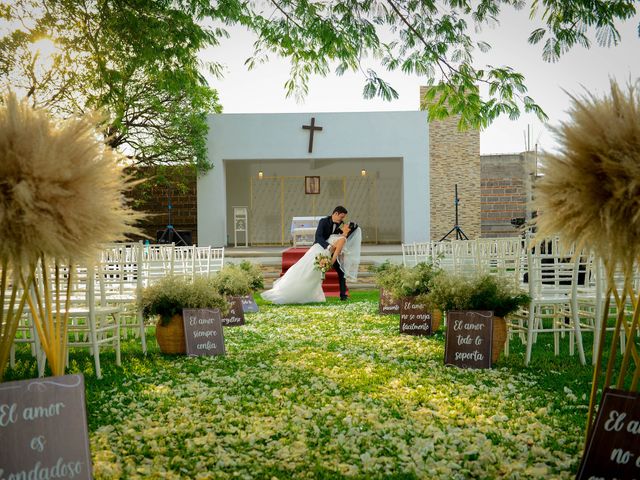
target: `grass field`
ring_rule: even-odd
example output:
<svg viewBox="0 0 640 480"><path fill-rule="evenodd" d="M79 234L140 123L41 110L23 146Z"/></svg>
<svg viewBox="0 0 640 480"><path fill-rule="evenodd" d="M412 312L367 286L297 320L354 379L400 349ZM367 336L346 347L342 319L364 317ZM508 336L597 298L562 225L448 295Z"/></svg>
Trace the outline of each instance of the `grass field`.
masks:
<svg viewBox="0 0 640 480"><path fill-rule="evenodd" d="M165 356L159 353L150 327L148 355L142 355L139 342L131 338L123 343L123 366L116 368L112 352L102 354L103 380L94 378L92 357L85 351L71 352L69 373L85 373L90 436L95 478L359 478L446 478L574 478L581 453L592 369L568 354L568 339L564 339L560 357L553 356L552 335L540 335L531 364L525 368L523 347L514 336L509 358L502 357L492 370L463 370L443 365L444 337L441 332L431 337L415 337L398 334L398 316L378 316L378 292L354 292L350 301L300 306L273 306L260 303L260 313L247 315L246 326L225 329L226 356L189 358ZM7 372L7 380L36 377L36 365L26 350L20 350L17 366ZM585 335L585 349L590 349L590 334Z"/></svg>

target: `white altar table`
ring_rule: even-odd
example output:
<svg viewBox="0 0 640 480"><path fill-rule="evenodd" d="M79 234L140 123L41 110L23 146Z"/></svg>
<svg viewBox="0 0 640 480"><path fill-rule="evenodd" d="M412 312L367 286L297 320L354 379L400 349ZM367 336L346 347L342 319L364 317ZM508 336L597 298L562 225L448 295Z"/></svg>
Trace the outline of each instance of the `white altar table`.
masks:
<svg viewBox="0 0 640 480"><path fill-rule="evenodd" d="M291 234L294 247L301 246L308 246L314 243L316 228L317 230L318 221L324 216L299 216L292 218L291 227Z"/></svg>

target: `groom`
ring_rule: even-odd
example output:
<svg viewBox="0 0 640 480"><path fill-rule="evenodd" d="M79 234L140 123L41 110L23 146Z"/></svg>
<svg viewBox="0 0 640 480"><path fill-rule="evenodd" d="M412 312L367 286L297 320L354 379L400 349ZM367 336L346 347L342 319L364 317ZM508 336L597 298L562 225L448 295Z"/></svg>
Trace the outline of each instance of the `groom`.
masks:
<svg viewBox="0 0 640 480"><path fill-rule="evenodd" d="M341 234L343 233L340 227L348 212L344 206L336 206L331 215L321 219L318 224L315 236L315 242L326 249L329 245L327 239L333 234ZM348 299L346 292L346 284L345 275L337 260L333 265L338 275L340 291L340 300L344 301ZM333 245L329 248L333 253Z"/></svg>

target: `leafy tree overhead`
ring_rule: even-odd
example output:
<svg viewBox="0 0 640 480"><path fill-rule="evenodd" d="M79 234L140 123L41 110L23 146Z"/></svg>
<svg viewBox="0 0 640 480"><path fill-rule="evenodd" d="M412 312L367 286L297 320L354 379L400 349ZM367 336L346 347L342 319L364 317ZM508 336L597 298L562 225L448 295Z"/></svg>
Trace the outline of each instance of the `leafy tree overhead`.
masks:
<svg viewBox="0 0 640 480"><path fill-rule="evenodd" d="M6 86L22 89L35 106L45 106L61 116L97 109L107 114L104 129L108 144L130 155L137 165L144 167L192 163L202 170L210 168L207 160L205 142L207 128L206 114L221 111L216 92L208 86L201 73L196 53L202 48L216 43L223 31L204 29L196 23L201 13L190 6L171 2L150 2L143 0L59 0L42 2L20 1L3 12L7 24L14 26L0 41L0 49L11 53L0 58L0 78ZM44 35L54 41L57 47L49 49L47 68L41 68L42 51L33 48Z"/></svg>
<svg viewBox="0 0 640 480"><path fill-rule="evenodd" d="M433 86L425 99L431 118L442 118L451 114L461 114L461 126L484 127L501 114L515 119L524 111L534 113L543 120L547 118L539 106L528 96L523 76L508 66L476 66L473 53L489 49L491 45L472 38L472 33L484 25L497 23L502 8L529 8L532 20L538 17L542 25L531 32L529 43L543 43L542 57L548 61L558 61L561 55L577 44L589 48L591 35L601 45L616 45L621 38L614 23L632 18L636 14L635 0L534 0L528 3L522 0L353 0L330 1L286 0L271 0L261 13L251 10L247 24L261 35L255 45L259 54L248 61L250 66L261 60L261 52L275 52L292 60L291 77L287 85L289 94L304 94L310 74L328 75L332 60L337 66L335 71L339 74L347 70L362 71L365 77L364 96L392 99L398 95L379 74L367 67L367 57L378 58L388 70L399 70L424 78L425 84ZM487 85L488 94L484 99L479 96L479 85Z"/></svg>
<svg viewBox="0 0 640 480"><path fill-rule="evenodd" d="M196 165L201 172L209 168L205 149L206 113L221 111L216 92L208 86L201 73L205 66L216 75L221 72L220 64L199 65L197 52L228 37L222 26L239 23L256 33L255 54L246 62L249 68L275 54L288 58L291 63L290 79L286 84L287 94L304 96L311 75L362 71L364 78L364 96L394 99L398 93L367 63L375 57L385 68L417 75L432 87L425 101L432 119L460 113L460 127L483 127L502 114L516 119L522 112L532 112L545 119L544 112L527 93L524 77L508 66L477 66L473 55L490 48L475 31L485 25L497 22L502 9L525 8L531 10L532 26L529 42L542 45L541 56L548 61L556 61L574 45L589 47L592 38L602 45L615 45L621 39L615 25L636 15L636 0L479 0L247 0L18 0L0 6L0 85L23 90L35 105L46 106L64 116L98 107L109 114L104 128L110 144L130 154L138 165L149 166L184 164ZM43 69L43 54L32 46L45 35L58 45ZM481 85L486 85L486 94L480 95Z"/></svg>

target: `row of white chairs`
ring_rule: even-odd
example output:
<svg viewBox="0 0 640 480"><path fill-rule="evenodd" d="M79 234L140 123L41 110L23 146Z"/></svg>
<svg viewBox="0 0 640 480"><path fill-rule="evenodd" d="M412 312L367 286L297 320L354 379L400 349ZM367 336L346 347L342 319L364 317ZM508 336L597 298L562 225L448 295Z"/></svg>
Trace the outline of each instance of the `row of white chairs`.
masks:
<svg viewBox="0 0 640 480"><path fill-rule="evenodd" d="M168 275L192 277L197 276L208 276L222 269L224 262L224 248L199 247L195 246L180 247L173 244L153 245L138 243L105 245L93 265L67 265L58 267L58 277L65 279L72 272L72 279L69 315L69 347L89 347L94 357L96 376L101 377L99 350L104 345L112 346L116 353L116 363L120 365L120 338L132 333L141 339L143 353L147 351L144 319L137 301L143 288ZM38 336L28 309L24 310L15 343L30 343L32 354L37 358L39 374L43 375L45 361ZM60 282L63 300L67 298L66 282ZM43 273L39 270L36 288L42 288ZM15 366L15 349L12 349L10 361ZM64 311L64 301L60 301L60 308Z"/></svg>
<svg viewBox="0 0 640 480"><path fill-rule="evenodd" d="M403 262L405 266L412 266L422 262L432 262L445 270L460 274L479 272L483 271L503 275L511 275L520 270L523 258L523 240L517 237L471 240L460 240L436 242L416 242L409 244L402 244Z"/></svg>
<svg viewBox="0 0 640 480"><path fill-rule="evenodd" d="M532 348L541 333L554 333L554 354L559 355L561 338L568 336L570 356L574 354L576 348L582 365L586 362L582 339L583 331L593 332L593 362L598 346L600 328L609 328L602 324L603 311L606 299L606 285L601 262L589 252L577 252L561 245L558 239L535 240L531 238L510 237L505 238L416 243L403 245L403 261L407 267L422 262L432 262L445 270L463 275L479 273L496 274L513 280L514 284L528 292L531 299L528 306L509 318L510 334L517 333L526 346L525 364L531 361ZM620 345L625 346L624 331L620 339ZM504 350L508 356L509 341Z"/></svg>

